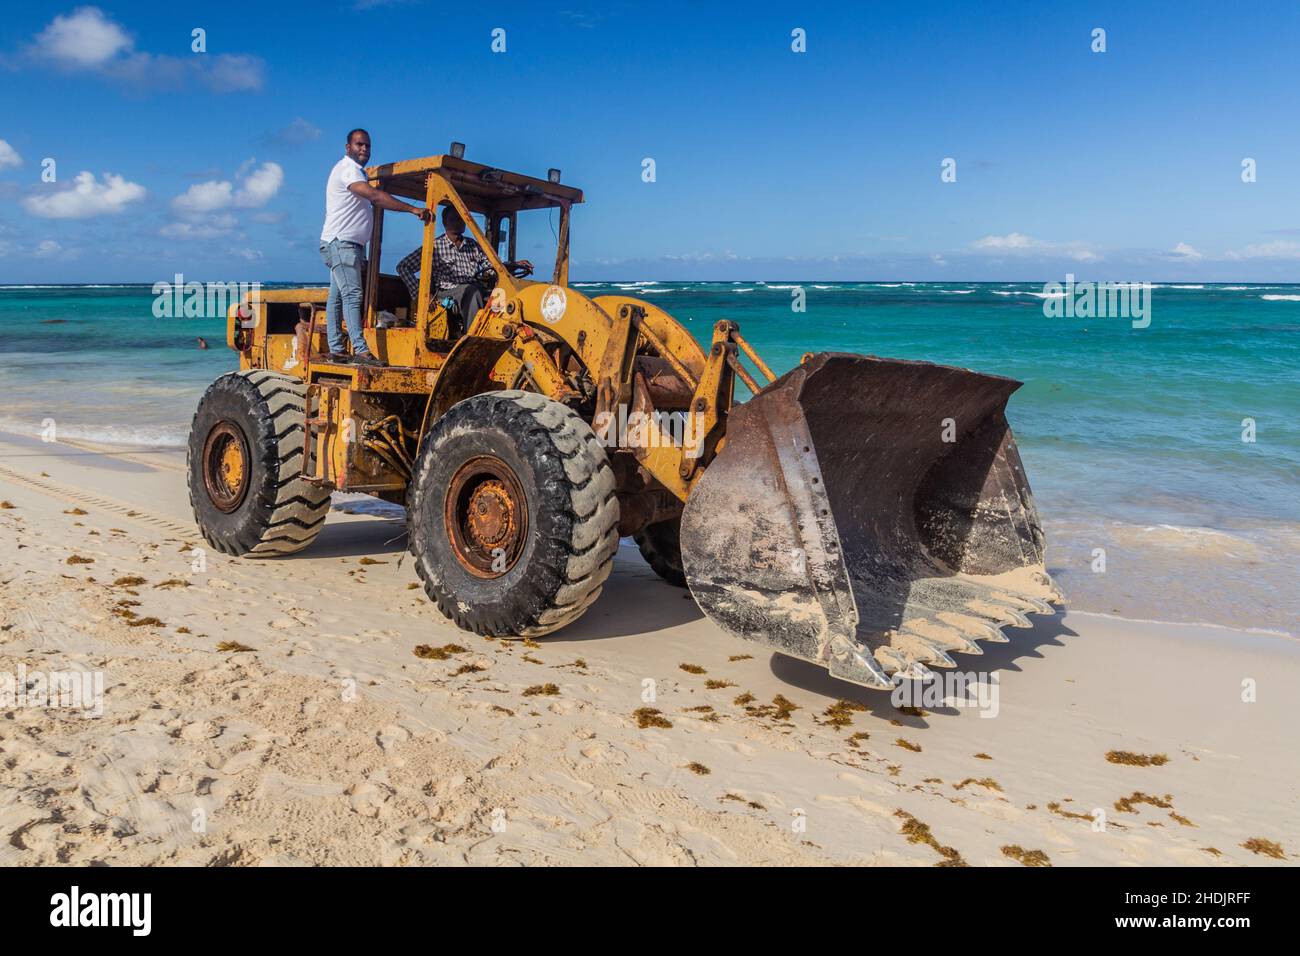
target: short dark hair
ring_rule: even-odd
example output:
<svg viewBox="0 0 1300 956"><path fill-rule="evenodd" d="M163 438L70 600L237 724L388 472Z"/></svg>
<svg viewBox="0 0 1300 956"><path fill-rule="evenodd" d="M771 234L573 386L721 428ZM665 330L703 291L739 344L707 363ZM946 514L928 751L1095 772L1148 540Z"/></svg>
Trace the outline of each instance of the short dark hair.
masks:
<svg viewBox="0 0 1300 956"><path fill-rule="evenodd" d="M358 133L364 133L369 139L370 137L368 131L363 128L354 128L347 135L345 142L350 144L354 135Z"/></svg>

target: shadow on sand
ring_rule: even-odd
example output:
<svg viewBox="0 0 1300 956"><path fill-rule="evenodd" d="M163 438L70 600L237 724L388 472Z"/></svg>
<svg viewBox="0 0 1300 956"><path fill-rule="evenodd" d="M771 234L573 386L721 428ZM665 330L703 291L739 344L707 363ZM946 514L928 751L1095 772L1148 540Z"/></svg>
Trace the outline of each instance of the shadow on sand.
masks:
<svg viewBox="0 0 1300 956"><path fill-rule="evenodd" d="M644 566L639 555L634 553L623 560L618 560L596 603L575 623L544 639L549 645L626 638L641 641L651 639L651 634L700 620L704 616L687 590L670 585ZM620 551L620 558L624 557L625 551Z"/></svg>
<svg viewBox="0 0 1300 956"><path fill-rule="evenodd" d="M871 715L887 719L898 720L902 725L917 728L928 728L927 718L933 716L955 716L971 708L954 706L924 707L925 717L903 712L896 707L890 693L861 687L832 678L823 667L798 659L774 653L770 661L771 673L784 683L826 697L828 705L838 700L846 700L863 705ZM956 654L954 658L958 664L957 671L984 674L1022 671L1019 660L1043 659L1042 647L1065 647L1061 638L1078 636L1065 622L1066 611L1049 616L1032 615L1033 628L1005 628L1004 633L1010 642L1002 644L980 642L984 655ZM954 672L950 669L932 668L937 675Z"/></svg>
<svg viewBox="0 0 1300 956"><path fill-rule="evenodd" d="M323 559L347 557L376 557L406 552L407 546L405 521L385 518L378 518L362 521L337 521L332 514L315 541L299 555L289 555L277 560L291 561L297 558Z"/></svg>

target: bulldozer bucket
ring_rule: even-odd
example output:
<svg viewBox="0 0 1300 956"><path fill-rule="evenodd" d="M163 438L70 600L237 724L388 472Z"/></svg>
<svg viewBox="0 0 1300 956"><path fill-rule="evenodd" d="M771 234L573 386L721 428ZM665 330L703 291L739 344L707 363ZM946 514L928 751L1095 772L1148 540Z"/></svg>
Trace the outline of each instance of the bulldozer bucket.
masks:
<svg viewBox="0 0 1300 956"><path fill-rule="evenodd" d="M950 652L981 653L977 640L1005 642L1002 626L1030 626L1027 613L1051 613L1061 597L1043 567L1044 539L1028 483L1004 410L1019 381L936 364L821 352L731 410L724 446L691 490L680 526L683 564L691 592L708 617L732 634L825 666L833 676L869 687L887 688L903 677L926 677L930 666L954 666Z"/></svg>

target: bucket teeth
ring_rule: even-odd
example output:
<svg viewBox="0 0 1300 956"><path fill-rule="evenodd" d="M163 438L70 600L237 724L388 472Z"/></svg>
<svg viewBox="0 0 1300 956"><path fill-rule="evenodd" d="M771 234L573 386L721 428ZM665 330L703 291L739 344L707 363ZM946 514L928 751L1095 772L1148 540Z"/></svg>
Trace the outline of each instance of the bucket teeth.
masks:
<svg viewBox="0 0 1300 956"><path fill-rule="evenodd" d="M981 635L978 639L987 641L991 643L1009 643L1010 639L1002 631L999 627L988 625L983 625L986 633Z"/></svg>
<svg viewBox="0 0 1300 956"><path fill-rule="evenodd" d="M935 617L913 618L903 623L901 632L923 638L947 652L956 652L970 654L983 654L982 650L975 641L965 636L955 627L939 622Z"/></svg>
<svg viewBox="0 0 1300 956"><path fill-rule="evenodd" d="M974 632L974 640L995 643L1008 643L1009 639L1003 633L1000 626L989 622L989 620L965 614L960 614L952 612L942 612L937 615L938 620L961 631Z"/></svg>
<svg viewBox="0 0 1300 956"><path fill-rule="evenodd" d="M1046 601L1024 595L1018 595L1019 600L1027 606L1025 610L1029 613L1051 616L1056 613L1056 609Z"/></svg>
<svg viewBox="0 0 1300 956"><path fill-rule="evenodd" d="M906 656L896 649L887 645L882 645L874 648L873 655L886 673L896 676L900 676L913 664Z"/></svg>
<svg viewBox="0 0 1300 956"><path fill-rule="evenodd" d="M1062 605L1066 603L1065 596L1055 581L1044 571L1035 571L1032 579L1044 590L1044 599L1052 604ZM1055 613L1050 608L1045 613Z"/></svg>
<svg viewBox="0 0 1300 956"><path fill-rule="evenodd" d="M912 661L919 661L928 665L955 669L956 663L938 641L919 635L905 632L895 632L891 637L891 645L900 650Z"/></svg>
<svg viewBox="0 0 1300 956"><path fill-rule="evenodd" d="M1008 620L1006 625L1021 628L1032 628L1033 624L1025 614L1011 609L1006 609L1004 613Z"/></svg>
<svg viewBox="0 0 1300 956"><path fill-rule="evenodd" d="M1023 614L1038 612L1038 604L1024 594L1011 594L1003 592L996 595L996 602L1006 609L1007 613L1018 613Z"/></svg>
<svg viewBox="0 0 1300 956"><path fill-rule="evenodd" d="M863 645L844 637L837 637L831 640L828 670L832 676L862 685L879 689L887 689L892 687L894 683L872 653L863 653L867 650Z"/></svg>
<svg viewBox="0 0 1300 956"><path fill-rule="evenodd" d="M933 677L933 672L923 664L910 658L898 649L887 645L882 645L874 648L873 655L886 673L896 681L905 679L914 680L926 680Z"/></svg>
<svg viewBox="0 0 1300 956"><path fill-rule="evenodd" d="M898 676L910 679L927 681L933 679L935 676L934 672L920 662L913 661L906 670Z"/></svg>

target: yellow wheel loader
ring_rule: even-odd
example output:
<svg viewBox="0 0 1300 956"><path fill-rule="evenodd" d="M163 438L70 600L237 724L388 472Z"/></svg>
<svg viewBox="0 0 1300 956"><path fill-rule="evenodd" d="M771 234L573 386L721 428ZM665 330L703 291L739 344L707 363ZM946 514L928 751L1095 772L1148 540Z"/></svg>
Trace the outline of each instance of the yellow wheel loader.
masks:
<svg viewBox="0 0 1300 956"><path fill-rule="evenodd" d="M530 637L549 633L577 619L599 596L621 537L633 536L651 567L671 584L686 585L706 615L728 633L826 667L835 677L878 689L953 663L952 652L980 654L979 640L1003 641L1002 626L1023 626L1061 599L1043 567L1043 535L1004 409L1017 381L931 364L838 353L811 354L778 379L730 321L718 321L704 347L665 311L637 297L583 294L568 285L569 215L584 196L552 170L545 179L508 172L449 154L368 168L370 183L400 197L455 209L493 267L484 279L485 307L465 317L435 291L435 223L424 224L418 293L380 268L385 214L376 208L364 285L363 336L382 366L331 360L323 327L327 289L260 290L230 309L227 340L241 366L212 384L197 407L189 443L188 489L204 539L226 554L256 556L286 555L309 546L325 522L332 491L361 492L406 505L409 549L427 596L460 627L485 635ZM548 282L512 275L520 218L558 219L555 268ZM753 396L736 400L737 378Z"/></svg>

